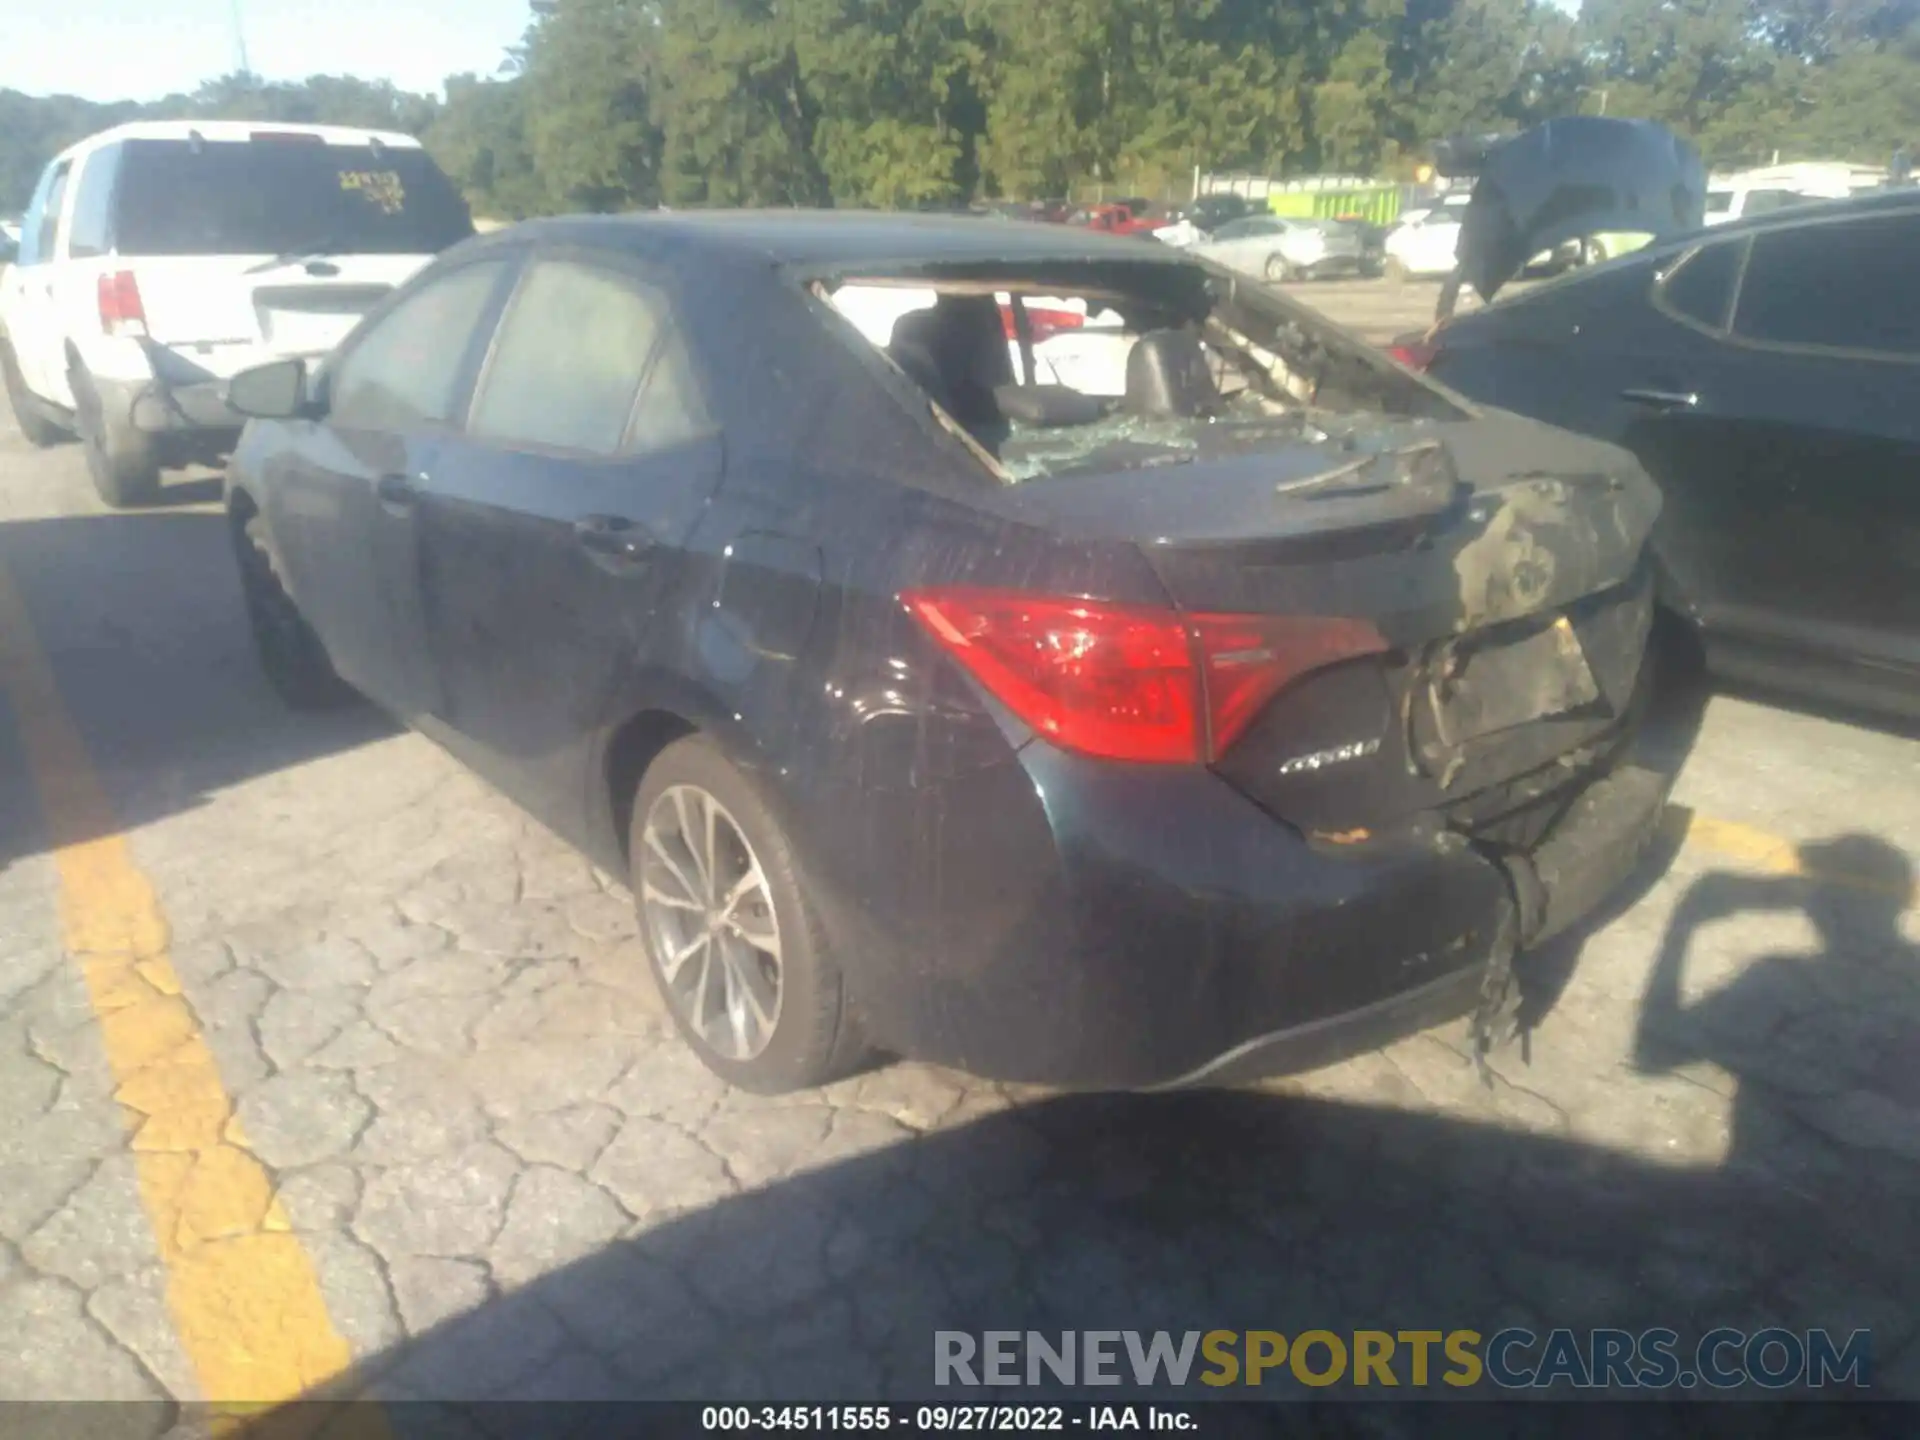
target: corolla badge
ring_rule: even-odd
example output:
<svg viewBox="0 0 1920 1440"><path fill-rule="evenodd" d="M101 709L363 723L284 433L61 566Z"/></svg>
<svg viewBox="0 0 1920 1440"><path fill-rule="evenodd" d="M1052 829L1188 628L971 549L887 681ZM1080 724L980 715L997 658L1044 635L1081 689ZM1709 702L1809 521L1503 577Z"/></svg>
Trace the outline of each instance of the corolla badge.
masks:
<svg viewBox="0 0 1920 1440"><path fill-rule="evenodd" d="M1285 776L1309 773L1372 756L1380 750L1382 741L1378 736L1368 741L1358 741L1305 754L1287 760L1279 768L1278 774Z"/></svg>

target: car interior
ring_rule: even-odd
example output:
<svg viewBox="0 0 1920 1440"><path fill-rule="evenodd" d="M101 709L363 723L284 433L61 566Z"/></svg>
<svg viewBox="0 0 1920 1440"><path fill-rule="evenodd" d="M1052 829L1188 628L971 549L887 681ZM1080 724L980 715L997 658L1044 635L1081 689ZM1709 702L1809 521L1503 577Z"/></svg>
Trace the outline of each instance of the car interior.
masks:
<svg viewBox="0 0 1920 1440"><path fill-rule="evenodd" d="M1192 438L1223 424L1300 417L1316 410L1445 415L1452 409L1421 382L1338 336L1207 269L1155 266L1114 285L1115 276L917 277L911 283L932 301L898 314L886 332L865 331L896 368L933 402L940 417L979 449L1004 479L1033 478L1100 453L1111 463L1115 443L1192 447ZM1058 297L1119 322L1040 333L1028 309L1040 297ZM844 283L861 289L896 283L864 277ZM1059 383L1062 373L1081 378L1081 384Z"/></svg>

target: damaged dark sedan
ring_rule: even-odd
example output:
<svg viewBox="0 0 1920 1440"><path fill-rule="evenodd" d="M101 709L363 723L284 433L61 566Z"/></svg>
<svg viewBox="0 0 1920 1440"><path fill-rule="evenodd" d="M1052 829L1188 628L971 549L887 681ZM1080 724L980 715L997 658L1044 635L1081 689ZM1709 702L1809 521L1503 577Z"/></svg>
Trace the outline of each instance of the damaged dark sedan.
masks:
<svg viewBox="0 0 1920 1440"><path fill-rule="evenodd" d="M268 677L296 704L360 692L434 738L632 888L656 979L686 1040L725 1079L760 1091L812 1086L884 1052L1007 1079L1108 1088L1228 1081L1317 1065L1505 1000L1513 954L1587 916L1637 862L1669 784L1633 747L1647 692L1653 485L1624 451L1467 403L1270 289L1138 240L951 218L781 212L538 221L459 246L393 297L316 373L292 361L237 377L230 398L255 417L233 459L227 500L246 598Z"/></svg>

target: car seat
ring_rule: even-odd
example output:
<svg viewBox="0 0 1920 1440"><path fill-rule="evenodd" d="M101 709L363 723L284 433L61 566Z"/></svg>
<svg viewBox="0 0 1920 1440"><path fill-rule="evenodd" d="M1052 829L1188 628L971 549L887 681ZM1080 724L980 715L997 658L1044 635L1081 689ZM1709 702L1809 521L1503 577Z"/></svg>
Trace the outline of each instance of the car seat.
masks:
<svg viewBox="0 0 1920 1440"><path fill-rule="evenodd" d="M1221 397L1201 341L1187 329L1162 329L1141 334L1127 357L1124 407L1129 413L1151 417L1196 417L1213 413L1219 406Z"/></svg>
<svg viewBox="0 0 1920 1440"><path fill-rule="evenodd" d="M909 313L895 322L887 348L889 356L985 448L995 454L1010 430L994 391L1013 380L1013 370L999 306L992 295L941 295L934 306Z"/></svg>

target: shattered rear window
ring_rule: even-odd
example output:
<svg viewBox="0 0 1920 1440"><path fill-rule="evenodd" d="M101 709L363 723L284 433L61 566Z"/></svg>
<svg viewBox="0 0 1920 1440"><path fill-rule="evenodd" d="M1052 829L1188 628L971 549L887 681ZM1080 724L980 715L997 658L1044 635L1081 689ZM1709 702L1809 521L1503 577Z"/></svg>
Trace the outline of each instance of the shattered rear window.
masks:
<svg viewBox="0 0 1920 1440"><path fill-rule="evenodd" d="M1057 272L1019 274L946 270L936 274L837 277L816 290L923 393L938 424L968 440L1002 482L1025 483L1060 474L1176 466L1253 450L1326 441L1332 420L1346 413L1457 418L1462 412L1433 387L1298 305L1203 266L1061 265Z"/></svg>

